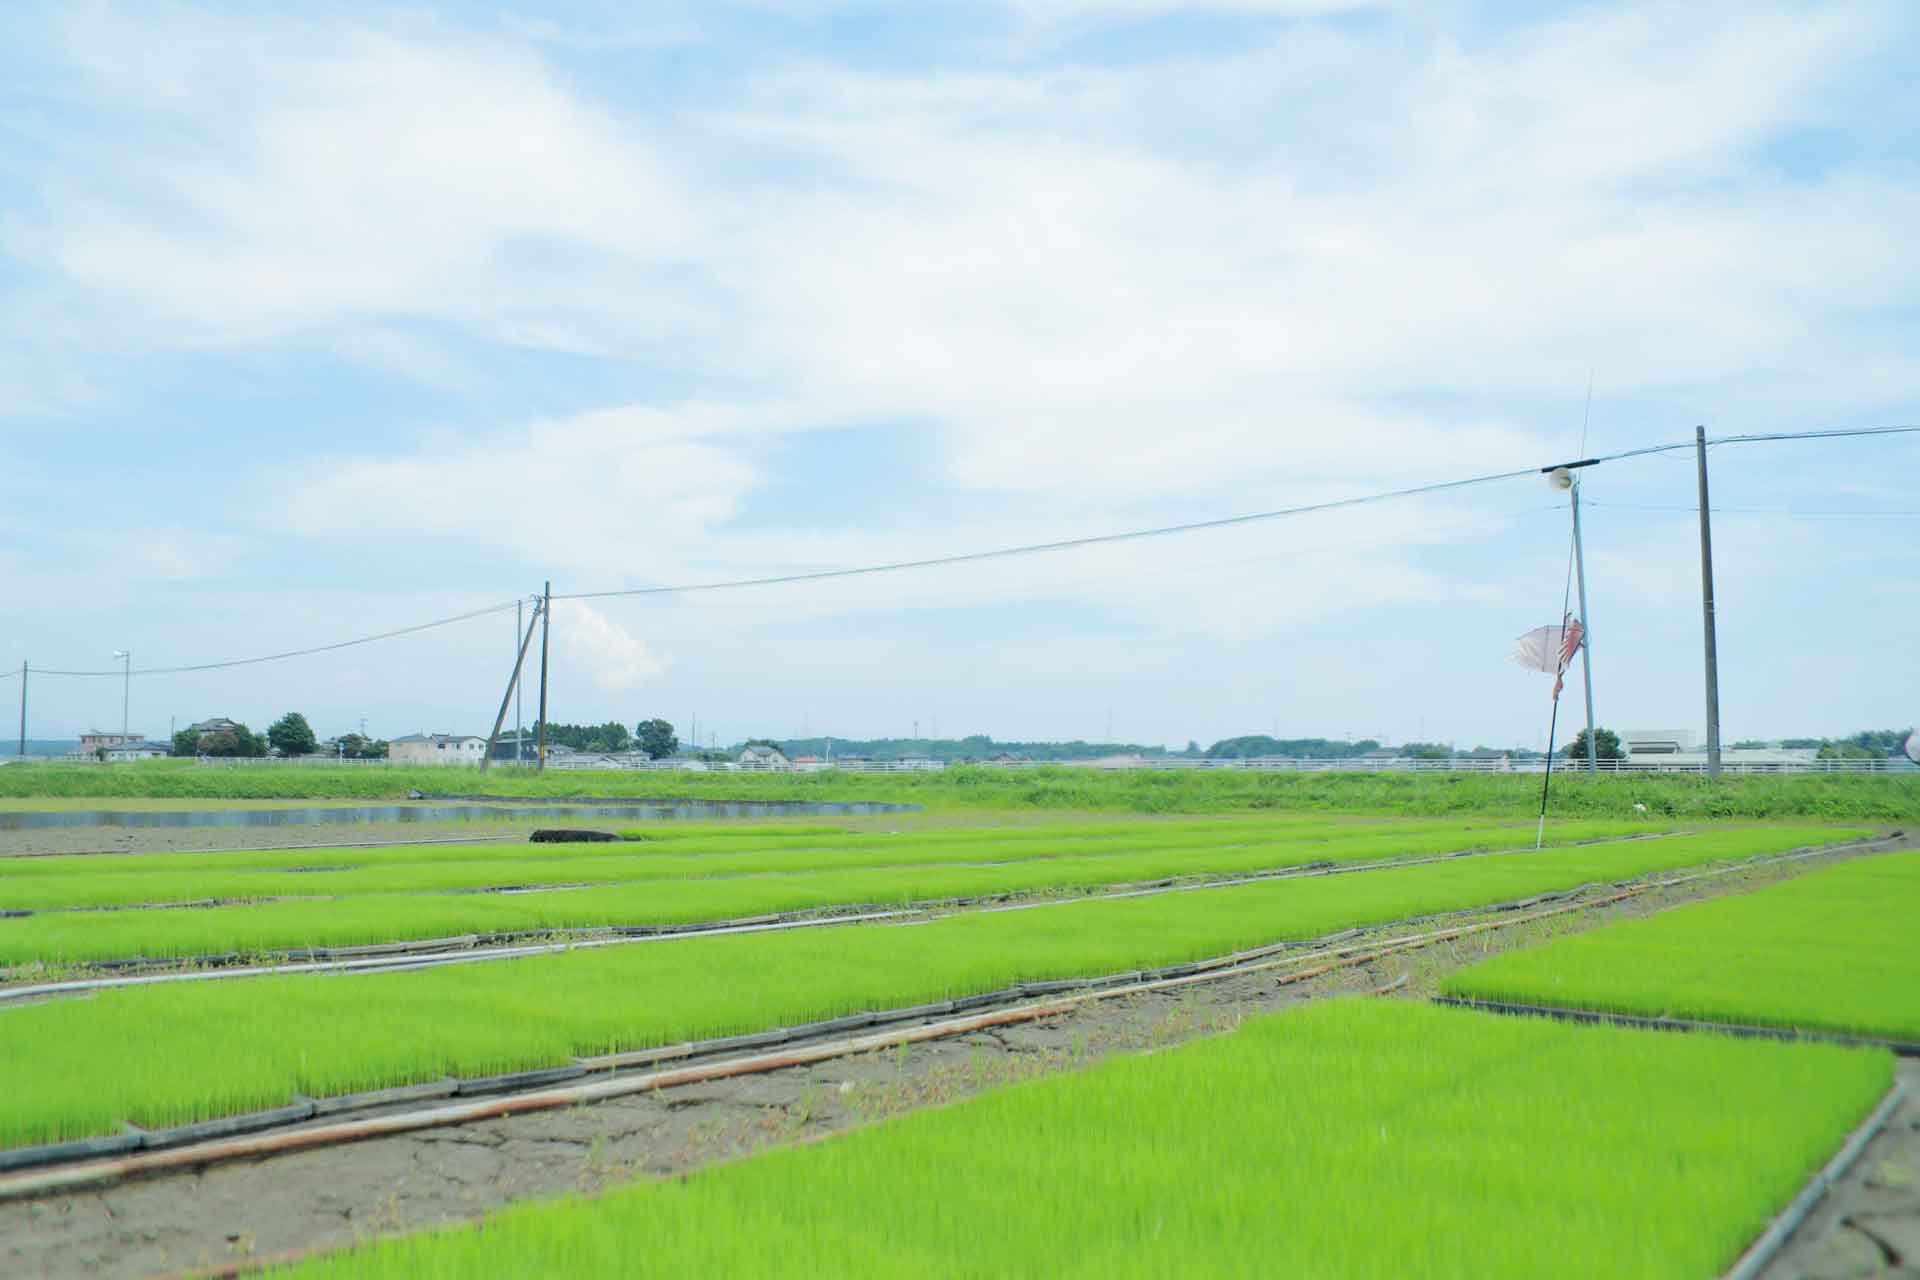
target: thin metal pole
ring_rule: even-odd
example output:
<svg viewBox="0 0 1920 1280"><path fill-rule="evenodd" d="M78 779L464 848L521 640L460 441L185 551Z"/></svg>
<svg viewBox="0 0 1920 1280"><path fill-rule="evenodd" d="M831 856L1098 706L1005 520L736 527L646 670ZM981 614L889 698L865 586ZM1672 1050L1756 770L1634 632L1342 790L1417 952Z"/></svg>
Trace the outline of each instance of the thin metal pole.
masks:
<svg viewBox="0 0 1920 1280"><path fill-rule="evenodd" d="M1547 746L1546 766L1543 778L1541 805L1536 838L1536 850L1543 846L1544 824L1548 806L1548 795L1554 750L1554 738L1557 728L1558 692L1554 697Z"/></svg>
<svg viewBox="0 0 1920 1280"><path fill-rule="evenodd" d="M480 767L482 773L487 771L492 757L492 753L505 716L509 700L517 693L524 660L531 641L533 627L529 624L518 648L515 662L507 689L503 693L503 697L489 736Z"/></svg>
<svg viewBox="0 0 1920 1280"><path fill-rule="evenodd" d="M539 716L537 749L538 755L537 770L543 773L547 754L548 692L549 652L551 597L551 584L549 579L544 585L540 619L542 627L542 643L538 716Z"/></svg>
<svg viewBox="0 0 1920 1280"><path fill-rule="evenodd" d="M124 655L123 696L123 723L122 742L125 742L129 728L130 684L130 673L131 651L127 650Z"/></svg>
<svg viewBox="0 0 1920 1280"><path fill-rule="evenodd" d="M523 755L523 738L521 688L516 679L514 688L515 724L516 731L515 758L516 764L521 763ZM523 602L516 601L516 636L520 635L522 631ZM525 647L524 642L521 647L521 652L524 656Z"/></svg>
<svg viewBox="0 0 1920 1280"><path fill-rule="evenodd" d="M1696 436L1701 554L1707 732L1707 769L1709 777L1718 779L1721 772L1721 751L1715 611L1710 524L1710 503L1704 426L1696 426Z"/></svg>
<svg viewBox="0 0 1920 1280"><path fill-rule="evenodd" d="M25 751L27 702L27 692L29 669L28 661L23 660L21 670L22 683L21 687L18 755L24 758Z"/></svg>
<svg viewBox="0 0 1920 1280"><path fill-rule="evenodd" d="M1580 482L1576 476L1570 490L1571 496L1572 522L1579 606L1582 629L1581 656L1583 667L1587 737L1587 755L1590 773L1597 773L1597 751L1590 658L1590 639L1591 633L1584 573L1584 563L1579 502Z"/></svg>

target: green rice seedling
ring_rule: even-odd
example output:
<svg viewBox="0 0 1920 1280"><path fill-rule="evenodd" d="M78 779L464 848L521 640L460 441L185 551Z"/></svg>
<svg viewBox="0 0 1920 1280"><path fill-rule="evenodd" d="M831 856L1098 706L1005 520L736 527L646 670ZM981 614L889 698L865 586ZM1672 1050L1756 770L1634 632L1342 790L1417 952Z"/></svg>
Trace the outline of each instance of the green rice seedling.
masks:
<svg viewBox="0 0 1920 1280"><path fill-rule="evenodd" d="M161 1126L284 1103L297 1091L316 1096L432 1079L561 1064L570 1057L743 1032L996 990L1018 982L1097 976L1203 959L1274 942L1473 908L1758 850L1759 834L1803 845L1825 833L1770 830L1684 837L1456 860L1337 877L1268 881L1154 896L1087 900L1012 911L956 914L925 923L696 938L409 972L269 977L106 990L90 998L0 1008L0 1147L110 1132L120 1120ZM166 1064L164 1069L128 1070L133 1062Z"/></svg>
<svg viewBox="0 0 1920 1280"><path fill-rule="evenodd" d="M1322 862L1364 862L1421 852L1450 851L1468 837L1440 836L1415 840L1326 841L1307 846L1254 844L1209 849L992 863L647 881L509 894L382 894L120 912L52 912L0 921L0 964L73 963L129 958L179 958L236 952L253 955L320 946L341 946L480 933L516 933L616 925L673 925L856 906L889 908L1018 894L1072 894L1175 876L1228 875ZM1748 833L1711 833L1629 842L1618 865L1636 870L1771 852L1834 837L1830 832L1768 828Z"/></svg>
<svg viewBox="0 0 1920 1280"><path fill-rule="evenodd" d="M1532 843L1529 834L1512 827L1444 822L1388 824L1364 828L1310 827L1276 832L1265 824L1221 824L1199 833L1142 831L1127 837L1070 838L1042 828L1016 837L925 840L910 837L794 852L757 847L721 852L664 852L653 842L607 852L608 845L550 846L570 851L550 854L523 845L454 847L432 857L368 858L359 850L303 850L226 855L39 858L0 864L0 909L31 910L291 897L341 897L360 893L428 892L582 883L611 884L647 880L873 867L1013 862L1090 857L1099 854L1193 854L1191 870L1153 870L1136 878L1208 872L1210 862L1281 867L1321 860L1366 860ZM1569 823L1555 834L1556 844L1631 832L1616 823ZM1176 857L1165 866L1186 865Z"/></svg>
<svg viewBox="0 0 1920 1280"><path fill-rule="evenodd" d="M278 1272L307 1280L524 1275L822 1275L1082 1277L1273 1275L1365 1277L1698 1277L1721 1273L1890 1086L1889 1056L1857 1050L1648 1035L1349 998L1250 1021L1233 1034L998 1090L956 1106L910 1114L832 1140L606 1193L507 1208L478 1225L377 1242Z"/></svg>
<svg viewBox="0 0 1920 1280"><path fill-rule="evenodd" d="M1451 977L1442 987L1447 995L1647 1016L1783 1027L1920 1042L1920 850L1854 860L1747 894L1694 904L1490 959Z"/></svg>

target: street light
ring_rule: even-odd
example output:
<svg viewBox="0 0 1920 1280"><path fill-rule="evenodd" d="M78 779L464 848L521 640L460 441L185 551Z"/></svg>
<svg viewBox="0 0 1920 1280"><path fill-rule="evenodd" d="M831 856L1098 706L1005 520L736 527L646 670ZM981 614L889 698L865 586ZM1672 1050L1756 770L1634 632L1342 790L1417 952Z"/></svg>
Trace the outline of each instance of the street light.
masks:
<svg viewBox="0 0 1920 1280"><path fill-rule="evenodd" d="M131 650L116 650L113 655L115 659L123 660L123 720L122 741L123 745L127 738L129 725L128 710L130 698L130 672Z"/></svg>
<svg viewBox="0 0 1920 1280"><path fill-rule="evenodd" d="M1593 709L1590 656L1590 634L1581 532L1579 494L1579 480L1574 470L1592 463L1583 461L1547 469L1547 477L1551 488L1569 493L1572 518L1572 533L1582 636L1581 653L1587 727L1586 751L1590 771L1597 771L1597 748Z"/></svg>

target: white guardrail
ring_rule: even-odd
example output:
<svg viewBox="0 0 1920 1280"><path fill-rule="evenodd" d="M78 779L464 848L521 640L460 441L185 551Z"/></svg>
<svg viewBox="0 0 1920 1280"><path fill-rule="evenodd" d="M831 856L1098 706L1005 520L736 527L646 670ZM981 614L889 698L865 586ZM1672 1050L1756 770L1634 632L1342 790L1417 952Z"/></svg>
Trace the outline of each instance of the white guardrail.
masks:
<svg viewBox="0 0 1920 1280"><path fill-rule="evenodd" d="M1543 759L1292 758L1200 759L1177 757L1112 757L1102 759L978 761L972 767L1018 770L1045 767L1075 767L1109 771L1150 770L1378 773L1542 773L1546 767ZM547 769L661 772L777 772L920 773L945 771L949 763L938 760L880 761L805 761L786 766L684 760L610 761L596 757L548 757ZM1899 774L1920 777L1920 768L1902 758L1774 761L1723 760L1722 774ZM299 757L198 757L200 766L225 768L328 766L401 767L475 767L463 761L457 766L427 766L381 758L358 759L318 755ZM1705 762L1642 757L1636 760L1598 761L1599 773L1706 773ZM68 757L23 757L20 763L94 765L104 762ZM1584 759L1555 758L1554 772L1587 773L1591 768ZM493 760L494 769L534 769L536 761ZM14 762L16 758L0 756L0 764Z"/></svg>

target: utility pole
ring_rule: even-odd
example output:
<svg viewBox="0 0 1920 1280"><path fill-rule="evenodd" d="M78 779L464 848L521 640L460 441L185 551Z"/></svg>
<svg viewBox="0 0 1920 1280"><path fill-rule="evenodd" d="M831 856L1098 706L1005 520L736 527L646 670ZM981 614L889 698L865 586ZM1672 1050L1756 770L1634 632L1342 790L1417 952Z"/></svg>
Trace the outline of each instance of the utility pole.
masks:
<svg viewBox="0 0 1920 1280"><path fill-rule="evenodd" d="M29 663L23 659L21 670L21 677L22 681L21 690L18 755L24 757L24 751L26 736L27 691L29 671Z"/></svg>
<svg viewBox="0 0 1920 1280"><path fill-rule="evenodd" d="M548 707L548 689L551 583L548 579L544 584L541 610L542 640L539 705L539 724L537 749L538 757L537 770L543 773L546 758Z"/></svg>
<svg viewBox="0 0 1920 1280"><path fill-rule="evenodd" d="M1590 773L1597 772L1597 753L1590 657L1591 622L1589 618L1584 572L1584 558L1580 519L1579 478L1575 476L1570 490L1578 598L1582 630L1581 657L1582 661L1587 733L1587 755Z"/></svg>
<svg viewBox="0 0 1920 1280"><path fill-rule="evenodd" d="M516 679L514 691L514 699L516 723L515 761L518 765L522 760L523 740L521 688ZM522 630L523 602L516 601L516 636L521 636ZM525 642L520 647L520 653L524 656ZM519 668L516 664L516 676Z"/></svg>
<svg viewBox="0 0 1920 1280"><path fill-rule="evenodd" d="M1709 777L1717 779L1721 772L1721 752L1714 594L1711 545L1709 489L1704 426L1696 426L1696 437L1702 577L1707 741L1707 767Z"/></svg>
<svg viewBox="0 0 1920 1280"><path fill-rule="evenodd" d="M503 723L509 699L517 696L526 653L531 641L533 628L529 623L517 649L515 663L489 736L480 766L481 773L486 772L490 764L495 744Z"/></svg>
<svg viewBox="0 0 1920 1280"><path fill-rule="evenodd" d="M128 709L130 702L130 672L131 650L115 651L114 656L124 661L123 687L123 728L121 737L123 744L127 736L129 725Z"/></svg>

